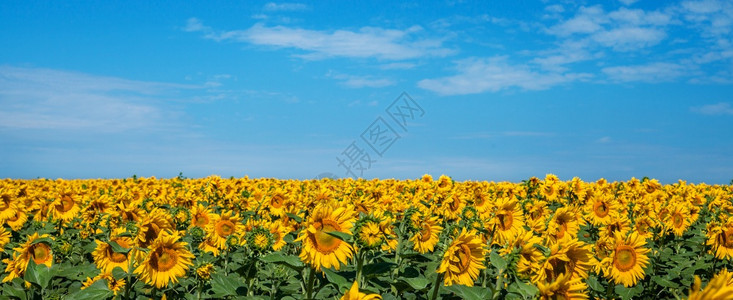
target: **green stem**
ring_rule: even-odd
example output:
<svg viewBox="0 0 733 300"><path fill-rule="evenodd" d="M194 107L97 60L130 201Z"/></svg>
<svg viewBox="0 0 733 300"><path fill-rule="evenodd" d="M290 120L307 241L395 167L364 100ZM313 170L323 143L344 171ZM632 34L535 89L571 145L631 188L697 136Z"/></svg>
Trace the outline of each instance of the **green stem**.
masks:
<svg viewBox="0 0 733 300"><path fill-rule="evenodd" d="M313 289L315 278L315 269L313 268L309 268L308 281L306 287L306 299L313 299Z"/></svg>
<svg viewBox="0 0 733 300"><path fill-rule="evenodd" d="M498 276L496 280L495 286L495 290L496 292L493 296L494 299L498 299L501 293L499 292L502 291L504 289L503 278L504 280L503 275L504 271L503 269L499 269L498 272Z"/></svg>
<svg viewBox="0 0 733 300"><path fill-rule="evenodd" d="M439 293L440 286L442 285L441 282L443 275L442 273L438 273L436 277L436 281L435 281L432 293L430 299L433 300L437 299L437 297Z"/></svg>
<svg viewBox="0 0 733 300"><path fill-rule="evenodd" d="M361 289L364 287L363 276L363 268L365 255L365 251L363 249L359 249L359 250L356 257L356 265L357 263L356 270L356 281Z"/></svg>

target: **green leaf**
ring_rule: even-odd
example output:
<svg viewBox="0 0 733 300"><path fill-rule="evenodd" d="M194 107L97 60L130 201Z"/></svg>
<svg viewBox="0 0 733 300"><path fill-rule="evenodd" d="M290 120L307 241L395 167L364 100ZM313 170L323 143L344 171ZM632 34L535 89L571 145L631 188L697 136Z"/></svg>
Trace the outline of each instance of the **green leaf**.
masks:
<svg viewBox="0 0 733 300"><path fill-rule="evenodd" d="M452 285L441 288L442 289L453 293L462 299L467 300L478 300L489 299L493 297L491 290L486 288L478 287L470 287L462 285Z"/></svg>
<svg viewBox="0 0 733 300"><path fill-rule="evenodd" d="M586 280L587 285L594 291L603 292L605 291L605 289L598 281L595 276L589 276Z"/></svg>
<svg viewBox="0 0 733 300"><path fill-rule="evenodd" d="M32 245L34 245L40 243L45 243L49 245L51 245L53 244L53 240L51 238L45 237L43 238L38 238L34 240L31 244Z"/></svg>
<svg viewBox="0 0 733 300"><path fill-rule="evenodd" d="M287 216L291 219L297 222L297 223L301 223L302 222L302 218L299 216L295 214L290 213L286 213Z"/></svg>
<svg viewBox="0 0 733 300"><path fill-rule="evenodd" d="M637 285L633 287L627 288L622 285L617 285L615 286L615 290L616 294L620 296L622 300L631 299L640 294L643 290L643 289L640 284L637 284Z"/></svg>
<svg viewBox="0 0 733 300"><path fill-rule="evenodd" d="M507 261L503 258L495 251L492 251L490 255L490 261L493 266L499 270L506 270L507 266Z"/></svg>
<svg viewBox="0 0 733 300"><path fill-rule="evenodd" d="M262 262L269 263L283 264L299 272L305 267L304 263L300 259L299 257L292 255L284 255L280 252L274 252L261 257L260 259Z"/></svg>
<svg viewBox="0 0 733 300"><path fill-rule="evenodd" d="M537 293L539 292L538 288L531 284L526 283L521 280L518 280L509 285L507 289L509 293L516 293L523 296L525 298L534 298Z"/></svg>
<svg viewBox="0 0 733 300"><path fill-rule="evenodd" d="M234 274L230 274L226 276L221 274L214 274L211 278L211 288L217 298L228 296L234 296L238 295L237 288L243 286L244 282L240 282L239 277Z"/></svg>
<svg viewBox="0 0 733 300"><path fill-rule="evenodd" d="M351 284L346 278L332 270L328 268L324 268L320 269L322 270L325 276L328 280L329 282L334 284L340 289L338 290L342 290L350 288Z"/></svg>
<svg viewBox="0 0 733 300"><path fill-rule="evenodd" d="M117 242L113 241L109 241L108 243L114 252L119 253L126 254L132 249L130 248L125 248L118 244Z"/></svg>
<svg viewBox="0 0 733 300"><path fill-rule="evenodd" d="M338 231L328 231L324 232L339 239L345 242L350 243L351 243L352 239L353 238L351 234Z"/></svg>
<svg viewBox="0 0 733 300"><path fill-rule="evenodd" d="M106 280L98 280L88 287L82 290L77 291L68 295L65 299L84 300L99 300L112 298L111 297L115 294L108 288Z"/></svg>
<svg viewBox="0 0 733 300"><path fill-rule="evenodd" d="M3 296L10 296L18 298L22 300L26 300L27 298L25 291L25 288L21 288L21 287L15 284L3 284Z"/></svg>
<svg viewBox="0 0 733 300"><path fill-rule="evenodd" d="M52 276L50 269L45 264L36 265L34 259L30 259L24 276L24 280L38 285L43 289L47 288Z"/></svg>
<svg viewBox="0 0 733 300"><path fill-rule="evenodd" d="M364 265L362 271L365 277L366 276L372 276L385 273L391 270L393 267L397 266L397 264L389 262L377 262L379 263L368 264Z"/></svg>
<svg viewBox="0 0 733 300"><path fill-rule="evenodd" d="M425 289L430 283L428 279L421 275L421 276L410 278L399 278L398 280L405 283L414 289L418 291Z"/></svg>
<svg viewBox="0 0 733 300"><path fill-rule="evenodd" d="M654 276L650 278L659 285L668 288L677 288L680 286L679 285L675 283L660 276Z"/></svg>

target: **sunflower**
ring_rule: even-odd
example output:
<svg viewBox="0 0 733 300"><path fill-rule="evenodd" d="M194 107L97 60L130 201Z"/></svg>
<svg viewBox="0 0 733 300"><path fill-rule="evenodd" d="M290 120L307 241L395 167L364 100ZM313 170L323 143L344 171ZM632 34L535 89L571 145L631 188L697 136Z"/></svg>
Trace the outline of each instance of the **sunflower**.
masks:
<svg viewBox="0 0 733 300"><path fill-rule="evenodd" d="M641 237L635 232L631 232L625 239L621 234L617 233L615 239L615 246L610 256L603 259L601 263L606 269L604 273L606 277L613 278L616 284L622 284L626 287L630 287L635 285L637 281L645 276L644 269L649 264L649 259L647 254L651 251L644 247L646 243L645 239Z"/></svg>
<svg viewBox="0 0 733 300"><path fill-rule="evenodd" d="M494 243L501 245L510 240L512 240L523 230L524 222L522 211L517 203L517 200L508 198L497 199L495 215L490 222L490 228L495 228L494 232L495 236Z"/></svg>
<svg viewBox="0 0 733 300"><path fill-rule="evenodd" d="M387 252L392 252L396 250L398 245L398 241L394 232L393 227L393 220L390 218L385 218L379 225L381 233L383 237L384 242L381 247L381 250Z"/></svg>
<svg viewBox="0 0 733 300"><path fill-rule="evenodd" d="M588 286L579 278L573 278L567 274L563 274L552 282L548 283L542 282L536 284L539 290L541 300L547 300L564 299L568 300L581 299L587 299L589 298L586 292Z"/></svg>
<svg viewBox="0 0 733 300"><path fill-rule="evenodd" d="M302 241L302 249L300 255L301 260L320 271L322 267L329 268L333 266L336 270L340 269L341 264L346 264L349 259L353 256L354 249L352 246L338 238L327 233L338 232L349 234L355 218L353 211L349 208L343 207L333 208L329 205L319 205L314 210L310 216L304 228L300 233L296 241Z"/></svg>
<svg viewBox="0 0 733 300"><path fill-rule="evenodd" d="M45 265L50 268L52 266L54 258L51 246L46 239L53 239L47 234L40 235L37 233L33 233L32 235L28 236L25 243L14 249L13 258L12 260L6 259L2 261L7 264L5 271L10 273L5 278L3 282L9 281L16 277L22 277L25 273L29 262L32 258L36 265Z"/></svg>
<svg viewBox="0 0 733 300"><path fill-rule="evenodd" d="M258 226L246 234L244 239L249 248L258 252L262 252L271 249L274 241L274 237L270 230L265 228L266 227Z"/></svg>
<svg viewBox="0 0 733 300"><path fill-rule="evenodd" d="M560 276L564 275L568 276L568 279L579 278L584 279L588 277L588 270L595 265L595 260L592 253L591 247L576 239L565 238L550 246L550 255L541 266L532 282L538 283L543 281L552 282L556 281Z"/></svg>
<svg viewBox="0 0 733 300"><path fill-rule="evenodd" d="M610 223L613 215L618 213L617 203L612 195L606 194L595 194L585 206L585 214L588 218L591 224L598 226Z"/></svg>
<svg viewBox="0 0 733 300"><path fill-rule="evenodd" d="M173 229L169 217L168 213L160 209L154 209L141 218L141 220L138 226L137 235L134 241L137 247L146 248L164 231Z"/></svg>
<svg viewBox="0 0 733 300"><path fill-rule="evenodd" d="M352 285L350 289L339 299L342 300L369 300L382 299L381 295L375 294L367 294L360 292L358 287L358 283L355 281Z"/></svg>
<svg viewBox="0 0 733 300"><path fill-rule="evenodd" d="M629 219L623 214L614 214L612 217L610 222L600 228L600 232L599 235L603 237L610 237L615 238L615 235L618 234L625 236L631 229L631 223Z"/></svg>
<svg viewBox="0 0 733 300"><path fill-rule="evenodd" d="M0 249L3 249L10 241L11 236L10 232L5 229L5 227L1 226L0 227Z"/></svg>
<svg viewBox="0 0 733 300"><path fill-rule="evenodd" d="M634 227L633 225L634 231L644 238L652 238L654 233L653 230L655 226L654 221L650 217L646 216L640 216L635 218Z"/></svg>
<svg viewBox="0 0 733 300"><path fill-rule="evenodd" d="M269 224L269 229L272 234L274 239L272 247L274 251L278 251L282 249L287 243L283 238L291 231L290 227L285 225L280 222L276 221Z"/></svg>
<svg viewBox="0 0 733 300"><path fill-rule="evenodd" d="M566 237L576 238L580 228L580 220L578 214L570 207L565 206L557 209L554 214L548 225L547 233L547 237L549 237L551 242L557 241Z"/></svg>
<svg viewBox="0 0 733 300"><path fill-rule="evenodd" d="M0 187L0 222L4 222L4 221L12 216L18 208L16 207L19 205L17 197L14 196L18 194L13 190Z"/></svg>
<svg viewBox="0 0 733 300"><path fill-rule="evenodd" d="M683 203L679 203L669 208L669 213L665 219L663 220L666 228L672 231L676 236L680 237L691 224L691 219L689 210Z"/></svg>
<svg viewBox="0 0 733 300"><path fill-rule="evenodd" d="M50 208L51 215L58 220L62 220L63 222L67 222L77 216L80 211L80 207L77 201L80 196L70 191L65 191L51 203Z"/></svg>
<svg viewBox="0 0 733 300"><path fill-rule="evenodd" d="M115 279L111 272L103 272L93 278L87 277L87 280L83 283L81 288L82 290L87 288L93 284L97 281L101 280L105 280L109 289L113 292L116 297L120 291L125 287L126 281L123 279Z"/></svg>
<svg viewBox="0 0 733 300"><path fill-rule="evenodd" d="M184 276L192 263L191 261L194 257L186 247L187 243L180 241L180 237L177 232L168 233L166 230L150 245L150 250L141 263L134 271L146 284L153 285L158 288L164 288L171 282L177 282L179 277Z"/></svg>
<svg viewBox="0 0 733 300"><path fill-rule="evenodd" d="M196 268L196 275L203 280L208 280L210 279L213 272L214 272L214 268L213 264L209 263L205 263Z"/></svg>
<svg viewBox="0 0 733 300"><path fill-rule="evenodd" d="M20 231L27 221L28 220L28 216L24 210L23 208L17 207L20 209L15 210L15 212L12 216L5 220L5 224L6 224L11 227L12 231Z"/></svg>
<svg viewBox="0 0 733 300"><path fill-rule="evenodd" d="M219 256L219 255L221 251L220 250L210 239L206 238L200 243L198 247L201 251L206 252L212 253L212 255L216 257Z"/></svg>
<svg viewBox="0 0 733 300"><path fill-rule="evenodd" d="M472 231L467 232L464 228L456 239L455 238L444 254L441 263L436 272L439 273L444 273L444 285L449 286L455 284L460 284L468 286L473 286L474 282L478 276L481 269L485 269L484 261L486 252L482 239Z"/></svg>
<svg viewBox="0 0 733 300"><path fill-rule="evenodd" d="M519 257L517 261L517 273L521 275L525 278L529 277L532 271L540 268L539 263L544 256L541 250L535 245L541 245L542 241L541 237L537 236L536 237L532 231L523 231L512 241L510 241L509 246L500 250L502 255L508 255L517 249L519 249Z"/></svg>
<svg viewBox="0 0 733 300"><path fill-rule="evenodd" d="M380 226L377 219L373 217L369 216L357 221L355 228L355 239L358 244L362 247L369 249L374 249L381 246L384 241Z"/></svg>
<svg viewBox="0 0 733 300"><path fill-rule="evenodd" d="M720 259L728 259L733 257L733 217L729 217L725 223L721 224L717 222L712 222L708 225L707 236L708 238L706 242L707 245L711 246L715 256Z"/></svg>
<svg viewBox="0 0 733 300"><path fill-rule="evenodd" d="M97 246L92 254L96 265L103 273L108 272L112 272L115 267L120 267L123 271L127 272L129 267L129 260L128 253L115 252L109 243L96 240ZM124 228L117 228L113 230L112 237L110 240L116 243L123 248L130 248L132 245L132 239L127 236L119 236L126 232Z"/></svg>
<svg viewBox="0 0 733 300"><path fill-rule="evenodd" d="M708 299L733 300L733 272L724 269L710 280L705 288L701 290L701 279L696 275L693 285L690 290L688 300L704 300Z"/></svg>
<svg viewBox="0 0 733 300"><path fill-rule="evenodd" d="M281 217L286 213L284 209L285 205L288 200L287 194L284 189L276 189L271 195L265 205L269 210L271 214L277 216Z"/></svg>
<svg viewBox="0 0 733 300"><path fill-rule="evenodd" d="M231 211L224 212L220 215L216 215L207 227L208 238L218 249L225 249L227 244L227 239L231 236L243 233L244 229L241 219L238 215Z"/></svg>
<svg viewBox="0 0 733 300"><path fill-rule="evenodd" d="M211 221L215 216L209 208L199 204L192 208L191 213L191 220L190 227L199 227L205 229Z"/></svg>
<svg viewBox="0 0 733 300"><path fill-rule="evenodd" d="M409 240L414 243L413 249L423 254L434 251L435 246L439 240L438 236L443 228L438 225L438 216L432 217L423 217L418 219L418 224L412 224L420 230L414 234Z"/></svg>

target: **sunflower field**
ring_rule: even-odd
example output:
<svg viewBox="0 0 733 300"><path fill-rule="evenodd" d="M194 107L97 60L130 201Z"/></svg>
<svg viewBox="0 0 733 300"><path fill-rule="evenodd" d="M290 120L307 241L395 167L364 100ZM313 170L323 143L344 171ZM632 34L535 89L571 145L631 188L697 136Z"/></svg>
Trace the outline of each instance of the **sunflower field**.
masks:
<svg viewBox="0 0 733 300"><path fill-rule="evenodd" d="M290 180L210 177L191 180L182 176L169 179L143 178L80 180L0 180L0 245L2 251L0 299L456 299L733 299L733 191L730 185L689 184L685 181L664 185L653 179L634 179L623 182L560 180L553 174L516 183L476 181L457 182L444 175L436 179L427 174L418 180L376 180L350 179Z"/></svg>

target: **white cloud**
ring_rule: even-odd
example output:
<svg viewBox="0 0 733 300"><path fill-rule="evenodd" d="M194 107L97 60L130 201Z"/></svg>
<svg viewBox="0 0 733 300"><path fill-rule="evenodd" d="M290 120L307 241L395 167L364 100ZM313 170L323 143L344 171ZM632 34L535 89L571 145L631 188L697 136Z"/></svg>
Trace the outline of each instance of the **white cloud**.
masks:
<svg viewBox="0 0 733 300"><path fill-rule="evenodd" d="M263 8L263 10L268 11L296 11L305 10L309 8L306 4L298 3L280 3L268 2Z"/></svg>
<svg viewBox="0 0 733 300"><path fill-rule="evenodd" d="M183 29L184 31L189 32L210 31L211 29L212 28L203 25L199 19L195 18L189 18L186 25Z"/></svg>
<svg viewBox="0 0 733 300"><path fill-rule="evenodd" d="M506 57L493 57L491 58L469 58L457 62L457 68L460 74L434 79L425 79L418 82L419 87L445 95L472 94L486 92L496 92L500 90L515 87L528 90L540 90L564 83L589 78L590 74L574 73L563 74L559 73L542 73L534 71L525 65L513 65L506 62Z"/></svg>
<svg viewBox="0 0 733 300"><path fill-rule="evenodd" d="M175 113L160 109L159 103L184 89L201 88L193 86L128 80L120 78L97 76L82 73L36 68L21 68L2 66L0 72L0 128L29 129L56 129L87 130L101 132L112 132L164 124Z"/></svg>
<svg viewBox="0 0 733 300"><path fill-rule="evenodd" d="M713 36L717 37L727 35L733 31L733 2L728 1L708 0L703 0L699 1L682 1L680 10L685 19L697 25L703 32L707 36Z"/></svg>
<svg viewBox="0 0 733 300"><path fill-rule="evenodd" d="M603 29L602 24L608 22L608 19L600 5L589 7L581 7L575 17L571 19L550 28L549 33L560 36L569 36L575 34L587 34L596 32Z"/></svg>
<svg viewBox="0 0 733 300"><path fill-rule="evenodd" d="M381 78L374 78L370 76L358 76L343 74L338 73L333 71L329 71L326 75L327 76L335 79L342 80L342 84L354 88L365 88L363 87L379 88L394 85L395 83L393 80Z"/></svg>
<svg viewBox="0 0 733 300"><path fill-rule="evenodd" d="M618 0L625 5L629 6L638 1L639 0Z"/></svg>
<svg viewBox="0 0 733 300"><path fill-rule="evenodd" d="M685 75L685 69L682 65L670 63L658 62L641 65L607 67L602 69L602 72L606 74L612 81L626 82L630 82L634 81L639 82L660 82L673 80Z"/></svg>
<svg viewBox="0 0 733 300"><path fill-rule="evenodd" d="M594 45L611 48L616 51L630 51L657 45L667 36L664 27L672 22L672 16L665 12L655 11L647 12L640 9L630 9L623 7L607 14L600 5L588 7L580 7L572 18L550 27L547 32L553 35L578 42L588 39L596 43Z"/></svg>
<svg viewBox="0 0 733 300"><path fill-rule="evenodd" d="M226 31L217 33L202 24L198 20L194 20L193 26L187 26L205 33L205 38L221 41L228 40L281 48L292 48L301 50L308 53L298 56L308 59L321 59L329 57L375 58L389 60L400 60L431 56L445 56L454 52L442 46L442 40L436 39L421 38L417 36L424 31L420 26L413 26L403 30L372 27L363 27L357 31L346 30L324 31L278 26L269 27L260 23L256 24L245 30Z"/></svg>
<svg viewBox="0 0 733 300"><path fill-rule="evenodd" d="M598 143L606 144L611 142L613 140L609 137L607 136L603 136L605 137L602 137L596 140L597 144Z"/></svg>
<svg viewBox="0 0 733 300"><path fill-rule="evenodd" d="M721 102L721 103L706 105L691 108L692 111L697 113L709 115L733 115L733 107L729 103Z"/></svg>
<svg viewBox="0 0 733 300"><path fill-rule="evenodd" d="M618 28L606 31L599 32L593 35L592 39L604 46L613 48L614 50L621 51L630 51L655 45L662 41L666 36L666 34L663 30L651 28L633 27L627 27L623 28Z"/></svg>

